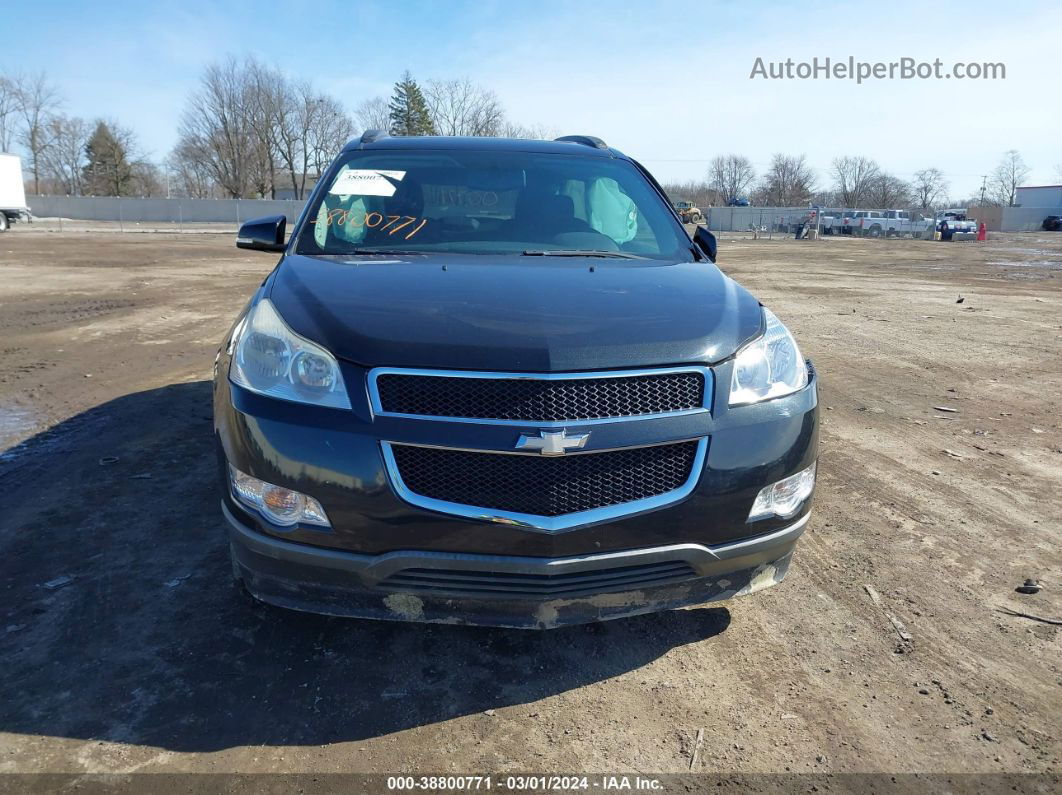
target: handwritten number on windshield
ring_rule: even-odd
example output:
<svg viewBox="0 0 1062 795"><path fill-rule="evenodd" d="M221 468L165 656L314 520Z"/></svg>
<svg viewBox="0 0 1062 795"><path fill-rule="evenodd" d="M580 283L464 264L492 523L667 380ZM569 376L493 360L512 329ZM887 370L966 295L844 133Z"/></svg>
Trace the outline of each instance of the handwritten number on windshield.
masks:
<svg viewBox="0 0 1062 795"><path fill-rule="evenodd" d="M393 235L410 226L416 224L403 238L407 240L416 235L427 223L428 218L418 218L413 216L391 215L385 216L381 213L374 211L360 215L348 210L339 208L328 211L325 224L341 226L347 224L357 227L379 228L381 231L389 229L388 236Z"/></svg>

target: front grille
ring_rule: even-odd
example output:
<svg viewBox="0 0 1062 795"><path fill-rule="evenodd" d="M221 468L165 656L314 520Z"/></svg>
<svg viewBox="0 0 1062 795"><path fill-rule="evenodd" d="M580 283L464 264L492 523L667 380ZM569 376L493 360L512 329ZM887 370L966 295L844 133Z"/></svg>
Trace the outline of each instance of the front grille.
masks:
<svg viewBox="0 0 1062 795"><path fill-rule="evenodd" d="M555 422L626 417L689 410L704 406L705 378L701 371L680 371L640 375L553 379L502 377L466 377L395 373L382 373L375 379L381 408L385 412L428 416L537 422Z"/></svg>
<svg viewBox="0 0 1062 795"><path fill-rule="evenodd" d="M382 580L379 587L389 590L474 596L486 594L515 597L540 596L556 598L568 598L591 594L625 591L680 582L697 577L696 573L687 562L676 560L563 574L520 574L485 571L447 570L417 568L403 569Z"/></svg>
<svg viewBox="0 0 1062 795"><path fill-rule="evenodd" d="M690 478L698 446L697 440L678 443L601 452L549 457L533 455L489 453L400 445L391 445L398 473L408 490L423 497L469 506L537 516L551 517L631 502L664 494L679 488Z"/></svg>

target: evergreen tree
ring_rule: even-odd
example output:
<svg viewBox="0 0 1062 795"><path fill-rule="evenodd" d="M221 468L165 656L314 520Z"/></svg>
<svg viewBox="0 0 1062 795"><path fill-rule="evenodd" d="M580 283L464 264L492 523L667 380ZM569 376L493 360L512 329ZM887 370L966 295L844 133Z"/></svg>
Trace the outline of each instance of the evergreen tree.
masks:
<svg viewBox="0 0 1062 795"><path fill-rule="evenodd" d="M134 177L134 165L131 161L132 132L99 119L94 131L85 146L85 154L88 162L84 169L85 191L91 195L114 196L129 195Z"/></svg>
<svg viewBox="0 0 1062 795"><path fill-rule="evenodd" d="M428 109L423 93L408 70L403 75L401 80L396 83L389 107L390 113L390 134L398 136L435 135L436 130Z"/></svg>

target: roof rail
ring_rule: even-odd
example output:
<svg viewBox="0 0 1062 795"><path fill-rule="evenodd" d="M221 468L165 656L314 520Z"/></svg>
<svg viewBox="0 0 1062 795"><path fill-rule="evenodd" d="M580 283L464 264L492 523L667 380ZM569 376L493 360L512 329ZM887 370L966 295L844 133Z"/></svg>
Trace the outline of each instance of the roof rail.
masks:
<svg viewBox="0 0 1062 795"><path fill-rule="evenodd" d="M371 143L375 142L381 138L388 137L387 131L376 129L366 130L362 135L360 139L360 143L363 144Z"/></svg>
<svg viewBox="0 0 1062 795"><path fill-rule="evenodd" d="M593 136L583 135L569 135L553 139L557 142L570 142L601 149L608 149L608 145L601 139Z"/></svg>

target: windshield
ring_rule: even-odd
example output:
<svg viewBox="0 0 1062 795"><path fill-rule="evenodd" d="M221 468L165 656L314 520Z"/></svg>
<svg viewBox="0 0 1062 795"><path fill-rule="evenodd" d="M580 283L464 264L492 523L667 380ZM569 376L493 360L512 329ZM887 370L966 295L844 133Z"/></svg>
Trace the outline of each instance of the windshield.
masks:
<svg viewBox="0 0 1062 795"><path fill-rule="evenodd" d="M577 255L581 253L691 261L691 245L666 205L642 174L628 161L610 158L511 151L374 150L349 152L310 206L295 250L302 254L349 254L382 252L494 254Z"/></svg>

